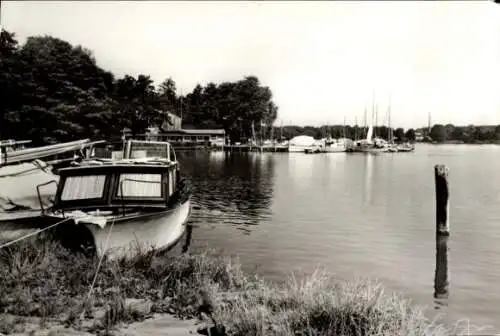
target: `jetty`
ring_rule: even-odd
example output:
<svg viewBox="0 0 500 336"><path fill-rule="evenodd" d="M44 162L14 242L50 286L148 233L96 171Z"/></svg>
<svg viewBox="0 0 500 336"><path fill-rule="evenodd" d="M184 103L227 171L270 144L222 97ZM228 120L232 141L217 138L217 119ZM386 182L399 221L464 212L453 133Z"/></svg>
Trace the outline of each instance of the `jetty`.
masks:
<svg viewBox="0 0 500 336"><path fill-rule="evenodd" d="M289 147L287 146L282 145L270 146L262 146L245 144L241 144L239 145L225 145L222 149L226 152L289 152Z"/></svg>

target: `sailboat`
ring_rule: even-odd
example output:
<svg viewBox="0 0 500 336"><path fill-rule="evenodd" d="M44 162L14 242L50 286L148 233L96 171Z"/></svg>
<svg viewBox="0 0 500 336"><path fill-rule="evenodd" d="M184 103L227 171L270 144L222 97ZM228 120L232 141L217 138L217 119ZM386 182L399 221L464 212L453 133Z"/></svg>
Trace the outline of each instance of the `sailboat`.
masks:
<svg viewBox="0 0 500 336"><path fill-rule="evenodd" d="M388 114L388 133L389 131L388 139L387 152L398 152L398 147L394 142L394 138L393 131L391 123L391 101L389 97L389 104L387 112Z"/></svg>
<svg viewBox="0 0 500 336"><path fill-rule="evenodd" d="M378 153L385 152L386 148L385 144L378 139L374 138L374 132L373 121L375 114L375 106L373 101L372 106L372 117L369 124L366 136L366 138L355 142L353 146L349 148L350 153L351 152Z"/></svg>
<svg viewBox="0 0 500 336"><path fill-rule="evenodd" d="M330 134L325 140L324 138L324 145L323 152L330 153L336 153L345 152L347 151L345 139L345 119L344 117L343 138L344 139L332 139Z"/></svg>

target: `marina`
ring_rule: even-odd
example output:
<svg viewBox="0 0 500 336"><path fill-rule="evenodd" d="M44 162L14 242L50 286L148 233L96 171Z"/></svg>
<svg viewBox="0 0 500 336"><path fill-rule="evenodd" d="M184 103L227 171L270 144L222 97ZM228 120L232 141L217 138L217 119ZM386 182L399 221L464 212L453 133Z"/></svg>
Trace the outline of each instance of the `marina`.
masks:
<svg viewBox="0 0 500 336"><path fill-rule="evenodd" d="M395 336L491 335L500 333L500 236L499 183L500 129L498 87L500 77L499 18L490 2L420 4L412 1L396 6L367 2L354 6L341 2L190 4L186 6L168 2L60 3L0 1L2 24L0 40L0 260L0 335L104 335L321 336L340 335Z"/></svg>

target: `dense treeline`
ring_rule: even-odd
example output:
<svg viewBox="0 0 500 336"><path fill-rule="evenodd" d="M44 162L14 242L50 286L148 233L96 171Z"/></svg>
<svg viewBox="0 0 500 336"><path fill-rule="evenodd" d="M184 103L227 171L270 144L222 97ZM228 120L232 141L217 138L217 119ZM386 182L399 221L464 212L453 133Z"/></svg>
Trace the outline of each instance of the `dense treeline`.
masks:
<svg viewBox="0 0 500 336"><path fill-rule="evenodd" d="M451 124L443 125L437 124L432 126L430 133L430 137L432 141L441 142L447 142L451 141L456 142L470 143L491 142L500 142L500 125L494 126L476 126L472 125L459 127Z"/></svg>
<svg viewBox="0 0 500 336"><path fill-rule="evenodd" d="M13 33L2 30L0 36L0 91L2 95L0 102L0 139L31 139L36 144L73 140L87 137L108 139L121 134L122 129L129 128L133 134L143 133L148 126L161 124L168 119L166 111L182 116L184 128L224 128L233 141L243 141L254 134L259 138L289 138L304 134L319 138L327 136L337 137L362 138L366 136L366 128L339 125L318 127L306 126L270 127L277 118L278 108L273 102L271 89L261 85L257 77L249 76L239 81L216 84L198 85L185 96L178 95L175 81L170 77L156 87L150 76L141 74L136 77L129 75L119 78L98 66L90 50L50 36L29 37L23 45L19 45ZM500 126L476 126L456 127L452 125L434 125L429 133L424 130L424 135L429 136L433 141L488 142L500 140ZM393 129L394 136L400 140L415 140L415 130ZM374 135L388 139L389 129L383 126L375 128Z"/></svg>
<svg viewBox="0 0 500 336"><path fill-rule="evenodd" d="M441 143L446 142L469 143L496 143L500 142L500 125L487 126L476 126L472 125L466 126L455 126L451 124L444 125L436 124L431 127L430 132L427 127L416 129L411 128L407 130L400 128L393 129L393 135L396 141L415 141L417 131L421 136L423 141ZM317 138L321 138L330 135L335 138L344 136L353 139L358 139L366 137L366 128L353 126L348 126L337 125L333 126L325 126L317 127L307 126L303 127L295 126L285 126L282 128L274 128L273 133L288 139L294 136L305 134ZM374 135L385 139L389 139L389 128L384 126L374 127Z"/></svg>
<svg viewBox="0 0 500 336"><path fill-rule="evenodd" d="M99 67L90 50L50 36L29 37L23 45L19 45L13 33L2 30L0 36L0 91L2 95L0 102L0 138L31 139L36 143L45 143L83 138L108 138L120 135L123 128L129 128L133 134L144 133L148 126L161 124L167 118L166 111L183 116L184 122L200 128L223 127L234 140L251 135L252 123L257 133L263 124L272 124L276 118L278 109L273 102L271 89L260 84L258 78L249 76L239 81L218 84L210 83L205 86L197 85L192 92L183 97L177 94L175 81L170 77L157 87L148 75L141 74L136 77L127 75L122 78L115 78L112 73Z"/></svg>
<svg viewBox="0 0 500 336"><path fill-rule="evenodd" d="M277 138L281 137L289 139L298 135L308 135L318 139L330 136L334 138L340 138L344 137L354 139L366 138L367 129L361 126L339 125L328 126L324 125L319 127L307 126L303 127L297 126L293 126L275 127L273 130L273 135L277 134ZM402 128L393 129L393 137L402 140L413 141L415 138L415 130L411 129L406 131ZM380 137L385 139L389 139L389 128L385 126L374 127L374 136Z"/></svg>

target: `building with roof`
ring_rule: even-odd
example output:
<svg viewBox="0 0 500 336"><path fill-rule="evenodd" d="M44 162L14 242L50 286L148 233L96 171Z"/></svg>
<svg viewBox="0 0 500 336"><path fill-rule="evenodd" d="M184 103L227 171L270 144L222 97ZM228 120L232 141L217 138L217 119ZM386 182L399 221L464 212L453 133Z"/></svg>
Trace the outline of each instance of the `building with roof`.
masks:
<svg viewBox="0 0 500 336"><path fill-rule="evenodd" d="M226 134L224 129L182 129L182 118L167 111L168 119L165 120L160 128L156 127L152 127L148 128L147 138L152 140L167 141L171 143L175 147L224 147L226 140Z"/></svg>

